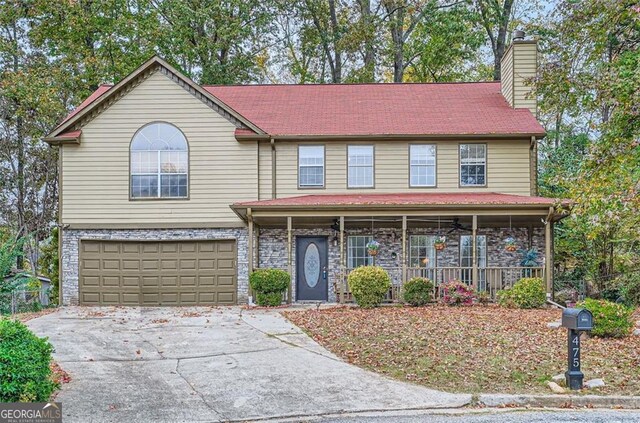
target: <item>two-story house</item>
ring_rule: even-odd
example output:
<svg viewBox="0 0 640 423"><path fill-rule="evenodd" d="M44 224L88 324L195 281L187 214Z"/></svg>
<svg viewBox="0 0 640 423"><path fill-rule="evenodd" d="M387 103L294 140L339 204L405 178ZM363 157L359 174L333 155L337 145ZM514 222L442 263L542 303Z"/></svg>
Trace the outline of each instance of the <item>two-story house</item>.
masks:
<svg viewBox="0 0 640 423"><path fill-rule="evenodd" d="M552 286L552 224L563 216L553 199L536 196L536 144L546 133L536 119L536 103L524 81L536 74L536 42L516 39L503 57L503 82L474 83L200 86L159 58L154 57L114 86L101 86L62 122L45 140L60 148L61 295L63 304L206 305L245 303L249 299L248 275L259 266L287 269L293 277L288 298L293 301L342 299L346 290L345 278L351 268L374 263L388 269L396 288L413 275L427 276L439 283L457 278L493 295L525 274L542 276ZM522 249L538 251L538 263L521 266ZM369 255L366 245L374 239L380 243L378 256Z"/></svg>

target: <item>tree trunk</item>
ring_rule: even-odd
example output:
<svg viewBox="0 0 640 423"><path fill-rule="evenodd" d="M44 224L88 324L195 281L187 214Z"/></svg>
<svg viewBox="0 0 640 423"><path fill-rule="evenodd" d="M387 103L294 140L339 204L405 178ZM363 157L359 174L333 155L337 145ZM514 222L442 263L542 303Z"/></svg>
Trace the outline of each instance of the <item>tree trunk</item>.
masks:
<svg viewBox="0 0 640 423"><path fill-rule="evenodd" d="M334 65L332 79L332 83L341 83L341 69L342 71L341 53L339 45L339 41L341 36L336 11L335 0L329 0L330 19L331 23L332 31L333 48L334 54Z"/></svg>
<svg viewBox="0 0 640 423"><path fill-rule="evenodd" d="M373 24L371 12L371 4L370 0L359 0L362 23L365 30L364 61L364 74L363 72L364 81L369 82L375 82L375 64L374 39L375 29L373 28Z"/></svg>

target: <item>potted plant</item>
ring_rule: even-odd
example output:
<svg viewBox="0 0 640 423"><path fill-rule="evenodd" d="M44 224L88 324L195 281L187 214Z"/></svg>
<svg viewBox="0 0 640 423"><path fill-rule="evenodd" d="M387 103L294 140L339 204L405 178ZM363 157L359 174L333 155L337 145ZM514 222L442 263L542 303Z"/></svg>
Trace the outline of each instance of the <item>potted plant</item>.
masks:
<svg viewBox="0 0 640 423"><path fill-rule="evenodd" d="M517 251L517 247L515 238L511 237L509 237L505 239L505 250L509 252L513 252Z"/></svg>
<svg viewBox="0 0 640 423"><path fill-rule="evenodd" d="M366 246L368 254L372 256L376 256L378 254L380 246L380 243L374 240L372 240L368 242Z"/></svg>
<svg viewBox="0 0 640 423"><path fill-rule="evenodd" d="M436 250L443 250L446 246L446 237L442 236L437 236L434 241L434 246Z"/></svg>

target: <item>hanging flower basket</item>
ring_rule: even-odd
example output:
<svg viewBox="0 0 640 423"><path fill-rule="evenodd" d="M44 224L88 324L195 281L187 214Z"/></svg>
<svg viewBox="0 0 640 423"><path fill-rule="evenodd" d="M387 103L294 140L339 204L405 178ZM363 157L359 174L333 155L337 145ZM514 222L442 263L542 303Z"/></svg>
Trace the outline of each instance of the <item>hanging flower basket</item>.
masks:
<svg viewBox="0 0 640 423"><path fill-rule="evenodd" d="M442 236L439 236L435 238L434 243L434 248L439 251L444 250L444 249L446 246L446 237Z"/></svg>
<svg viewBox="0 0 640 423"><path fill-rule="evenodd" d="M375 256L378 254L380 247L380 243L374 240L368 242L366 246L368 254L371 256Z"/></svg>
<svg viewBox="0 0 640 423"><path fill-rule="evenodd" d="M517 249L516 240L512 237L508 237L505 241L505 250L509 252L513 252L517 251Z"/></svg>

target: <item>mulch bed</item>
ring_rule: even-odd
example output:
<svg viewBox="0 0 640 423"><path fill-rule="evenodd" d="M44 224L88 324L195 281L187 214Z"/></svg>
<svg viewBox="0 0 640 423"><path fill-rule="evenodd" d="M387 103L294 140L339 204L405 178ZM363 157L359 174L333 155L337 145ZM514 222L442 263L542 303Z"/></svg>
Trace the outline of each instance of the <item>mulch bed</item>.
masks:
<svg viewBox="0 0 640 423"><path fill-rule="evenodd" d="M431 306L422 308L399 307L386 307L370 310L348 307L320 310L290 311L284 312L285 316L325 347L350 363L399 379L453 392L550 393L546 383L552 376L566 371L567 351L567 336L565 328L553 329L546 325L560 319L562 313L558 309L524 310L507 309L496 306L476 306L460 307ZM630 336L623 339L609 339L589 338L582 343L582 368L586 379L603 378L607 386L588 391L597 394L640 395L640 336Z"/></svg>

